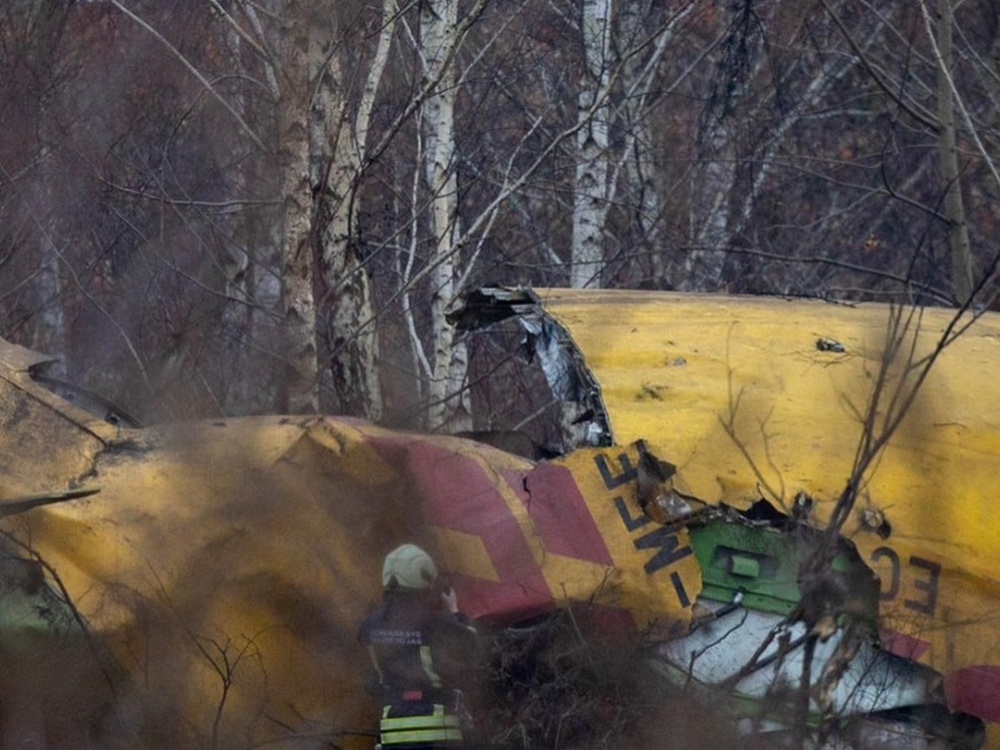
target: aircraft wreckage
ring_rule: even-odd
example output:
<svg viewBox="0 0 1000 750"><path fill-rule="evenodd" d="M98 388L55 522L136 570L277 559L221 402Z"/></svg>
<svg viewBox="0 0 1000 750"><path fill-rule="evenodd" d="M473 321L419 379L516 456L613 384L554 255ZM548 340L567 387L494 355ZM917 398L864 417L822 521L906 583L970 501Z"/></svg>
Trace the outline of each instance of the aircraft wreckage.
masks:
<svg viewBox="0 0 1000 750"><path fill-rule="evenodd" d="M367 748L377 706L361 689L367 659L353 636L378 593L381 557L400 542L419 542L443 562L467 614L488 626L513 626L565 606L578 608L610 631L642 631L663 677L696 693L734 695L734 717L746 732L783 731L788 714L771 700L777 686L809 684L806 721L846 745L975 748L983 742L983 721L1000 722L1000 655L992 624L1000 597L991 557L996 523L988 505L1000 467L991 371L1000 339L1000 320L985 315L938 358L898 430L869 472L840 537L824 531L851 472L873 377L886 346L886 307L650 293L484 289L469 294L453 320L463 330L515 325L559 406L559 456L537 462L468 439L400 433L346 418L304 417L241 418L139 429L108 423L44 388L31 375L46 357L0 341L0 574L1 744L70 747L108 735L128 747L217 746L233 736L248 745L300 747L309 740ZM949 325L949 311L924 311L909 351L918 358Z"/></svg>

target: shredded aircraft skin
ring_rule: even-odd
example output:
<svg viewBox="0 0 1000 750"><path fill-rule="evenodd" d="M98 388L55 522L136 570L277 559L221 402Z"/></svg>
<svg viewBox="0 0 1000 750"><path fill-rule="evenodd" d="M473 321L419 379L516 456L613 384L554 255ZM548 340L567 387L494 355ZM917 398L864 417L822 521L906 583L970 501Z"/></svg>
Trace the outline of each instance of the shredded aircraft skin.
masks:
<svg viewBox="0 0 1000 750"><path fill-rule="evenodd" d="M663 673L687 684L736 679L745 698L770 701L771 687L803 671L826 710L857 715L919 704L975 747L979 720L947 724L936 672L878 647L870 633L879 601L895 600L912 617L934 618L955 580L938 544L927 554L907 506L876 482L852 529L861 551L849 563L869 578L850 587L872 596L843 597L832 572L826 586L800 591L793 571L779 588L768 578L789 556L748 538L765 528L772 539L792 539L809 524L821 525L830 501L818 478L842 436L823 434L788 453L788 414L821 386L845 394L863 365L796 332L787 358L759 355L771 342L728 334L724 346L699 331L694 315L655 327L654 374L629 371L628 361L642 343L641 323L669 309L637 293L632 301L648 307L630 317L583 312L573 295L542 299L527 290L482 290L455 314L466 329L512 318L525 333L550 389L561 404L566 454L537 463L468 440L389 431L357 420L318 417L265 417L129 429L88 414L30 380L31 352L0 352L0 470L0 522L8 539L42 560L63 594L30 600L18 625L0 624L0 658L12 627L55 633L54 603L66 599L110 661L95 660L92 646L76 654L81 670L101 662L94 679L114 687L115 697L87 710L115 712L115 701L144 706L145 718L131 728L126 744L161 730L159 717L179 712L174 747L232 735L266 744L311 731L339 739L365 725L371 711L360 684L367 660L355 637L357 625L377 592L381 557L398 542L420 542L440 560L469 615L498 627L563 608L610 632L638 632L662 645ZM749 508L761 497L760 478L774 476L782 492L806 499L801 514L750 517ZM889 647L918 658L943 631L904 631L882 633ZM921 472L951 443L903 445L903 469L890 458L878 470L908 477L906 460L918 455ZM658 433L623 445L612 445L611 420L626 435L640 421ZM831 327L829 340L859 352L858 335ZM845 400L826 396L813 410L838 419ZM920 404L937 440L943 423L932 407ZM336 717L320 727L302 725L302 716ZM32 577L12 574L19 590L28 591ZM713 300L710 314L734 331ZM867 565L884 575L881 592ZM781 632L793 648L768 641ZM605 397L597 378L615 384ZM331 697L331 679L344 689Z"/></svg>
<svg viewBox="0 0 1000 750"><path fill-rule="evenodd" d="M569 332L562 324L547 312L538 296L530 289L481 288L466 294L458 302L450 317L461 331L471 331L513 317L527 334L527 344L538 358L551 392L562 408L563 454L580 447L610 446L614 443L609 417L601 396L601 389Z"/></svg>

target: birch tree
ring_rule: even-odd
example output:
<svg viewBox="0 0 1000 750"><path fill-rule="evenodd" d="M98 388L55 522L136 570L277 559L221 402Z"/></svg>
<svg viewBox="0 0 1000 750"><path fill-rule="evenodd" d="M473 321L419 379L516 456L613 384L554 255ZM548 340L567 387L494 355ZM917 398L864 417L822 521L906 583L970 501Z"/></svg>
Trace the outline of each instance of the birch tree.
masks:
<svg viewBox="0 0 1000 750"><path fill-rule="evenodd" d="M395 167L412 164L412 181L407 185L401 183L397 194L406 198L395 205L403 209L393 215L390 242L409 238L392 262L400 280L390 290L399 301L421 395L412 400L422 401L426 428L456 432L469 429L471 408L467 386L468 358L466 347L447 318L451 307L475 266L478 252L462 253L496 213L496 205L464 226L460 210L455 118L458 94L464 83L457 66L457 55L488 1L479 0L459 17L458 0L435 0L418 5L415 31L408 22L404 26L417 58L415 90L374 150L381 152L390 137L412 120L413 161L395 160Z"/></svg>
<svg viewBox="0 0 1000 750"><path fill-rule="evenodd" d="M688 1L672 8L646 0L588 0L581 5L580 34L584 51L577 106L573 217L569 273L571 287L601 286L607 251L606 230L610 208L630 191L626 187L629 182L639 204L633 207L639 217L643 237L658 250L656 220L662 208L653 180L655 139L650 131L649 109L654 86L664 83L661 66L684 21L693 15L697 4Z"/></svg>
<svg viewBox="0 0 1000 750"><path fill-rule="evenodd" d="M367 163L366 150L372 110L391 46L396 10L393 0L386 0L376 21L379 32L361 91L349 86L350 33L358 31L343 25L349 9L288 1L274 15L283 19L276 43L280 53L276 84L280 87L278 131L283 207L282 286L285 303L285 338L288 368L286 384L289 411L312 413L320 409L322 373L329 368L333 411L378 419L382 410L377 367L377 339L371 289L358 238L358 182ZM318 301L315 295L320 286L327 291ZM321 349L328 360L320 362Z"/></svg>
<svg viewBox="0 0 1000 750"><path fill-rule="evenodd" d="M455 145L455 94L476 71L475 63L455 70L438 62L454 58L464 33L444 4L421 5L420 53L424 90L429 92L419 109L419 149L427 194L425 218L431 248L423 271L430 284L430 332L426 346L414 322L413 296L404 288L401 297L418 361L427 378L431 425L463 430L468 424L467 381L467 359L463 342L455 337L445 315L451 302L475 271L476 262L501 207L512 204L515 210L523 209L519 194L546 161L573 144L576 170L570 191L573 197L570 261L555 260L581 283L586 268L589 283L599 283L604 261L604 228L611 200L623 171L621 147L615 163L608 145L610 116L613 111L612 83L627 78L627 88L615 114L619 125L638 115L655 78L658 63L671 35L672 23L687 13L658 16L654 30L640 33L636 29L651 18L645 3L637 13L643 20L629 26L633 38L623 41L628 51L613 59L610 20L591 17L591 32L599 26L602 31L586 79L595 85L581 93L575 110L576 121L542 141L532 153L525 146L555 109L544 110L528 125L523 140L513 139L497 161L508 169L489 175L497 190L483 197L482 207L466 216L460 212L457 153ZM412 282L415 250L399 268L406 286ZM627 76L622 73L624 59L637 61ZM579 246L587 246L590 260L580 262ZM414 242L422 222L414 213ZM512 167L524 156L526 163L518 174ZM459 33L442 36L448 28L456 28ZM633 130L626 139L630 145L637 136ZM486 36L486 46L495 41L490 32ZM587 232L591 238L585 242L577 241ZM475 61L481 50L469 50ZM598 11L612 13L610 4ZM414 192L413 207L420 203Z"/></svg>
<svg viewBox="0 0 1000 750"><path fill-rule="evenodd" d="M446 313L456 297L460 263L459 250L456 240L461 234L458 207L458 182L455 145L456 76L454 59L457 40L458 0L428 0L420 6L420 48L426 86L434 87L421 106L421 117L424 133L424 176L429 194L428 221L432 247L430 259L432 368L429 380L429 426L434 430L449 422L451 429L469 429L471 425L466 420L470 413L464 381L467 370L467 357L463 344L457 341L454 329L446 320Z"/></svg>
<svg viewBox="0 0 1000 750"><path fill-rule="evenodd" d="M19 91L20 77L39 58L38 80L65 71L43 98L4 100L0 299L3 333L49 350L44 331L64 331L71 373L112 372L108 387L127 401L160 401L140 417L176 418L279 410L327 410L446 430L469 426L468 351L447 320L450 304L464 289L481 284L616 285L864 297L909 291L922 301L955 301L999 224L990 144L997 140L996 26L985 3L914 4L845 0L718 5L625 0L490 3L480 0L302 2L297 0L72 3L58 6L70 21L40 58L20 43L60 30L44 3L18 1L6 9L3 92ZM85 56L65 64L76 43ZM287 383L285 404L270 396Z"/></svg>
<svg viewBox="0 0 1000 750"><path fill-rule="evenodd" d="M604 250L603 234L608 205L609 135L611 64L611 45L613 0L582 0L580 29L584 52L584 68L581 78L578 106L577 157L574 182L573 224L570 267L570 286L575 288L600 287Z"/></svg>
<svg viewBox="0 0 1000 750"><path fill-rule="evenodd" d="M382 397L378 374L378 340L371 284L360 245L359 214L361 199L358 190L363 171L367 166L368 142L373 109L392 46L397 12L395 0L384 0L378 22L377 40L353 116L345 92L336 92L346 78L341 56L332 50L326 55L328 69L320 78L318 93L319 105L315 120L322 125L323 134L315 138L326 168L319 177L325 203L321 210L321 256L330 306L325 325L331 369L335 410L341 413L361 415L376 420L382 416Z"/></svg>
<svg viewBox="0 0 1000 750"><path fill-rule="evenodd" d="M281 7L282 62L278 108L278 131L282 205L282 288L284 299L284 331L287 367L286 380L286 409L292 413L317 413L319 409L319 369L317 351L316 313L313 247L312 243L313 193L310 178L310 130L307 119L310 107L312 73L320 67L311 52L310 35L310 3L305 0L284 0Z"/></svg>

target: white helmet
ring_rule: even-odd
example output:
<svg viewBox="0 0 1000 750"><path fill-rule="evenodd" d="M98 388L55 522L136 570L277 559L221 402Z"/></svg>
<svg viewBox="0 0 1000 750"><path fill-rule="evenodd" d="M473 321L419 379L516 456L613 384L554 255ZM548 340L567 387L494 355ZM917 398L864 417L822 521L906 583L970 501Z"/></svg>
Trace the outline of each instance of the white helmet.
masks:
<svg viewBox="0 0 1000 750"><path fill-rule="evenodd" d="M382 576L382 587L387 590L399 588L413 590L429 589L436 579L438 574L436 566L429 554L414 544L404 544L391 551L386 557L383 565Z"/></svg>

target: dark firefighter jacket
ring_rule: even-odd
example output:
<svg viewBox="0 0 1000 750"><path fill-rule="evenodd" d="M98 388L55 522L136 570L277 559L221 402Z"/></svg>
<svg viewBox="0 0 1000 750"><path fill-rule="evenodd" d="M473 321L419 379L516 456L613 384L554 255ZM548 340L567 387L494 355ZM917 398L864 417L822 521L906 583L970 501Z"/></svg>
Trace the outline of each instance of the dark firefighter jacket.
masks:
<svg viewBox="0 0 1000 750"><path fill-rule="evenodd" d="M361 625L358 640L368 648L376 673L377 688L382 694L390 695L413 691L424 691L430 695L441 693L442 689L455 687L463 667L468 667L474 650L475 632L465 615L448 613L441 610L437 592L388 591L382 605L368 616Z"/></svg>

